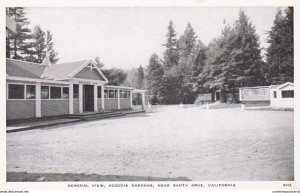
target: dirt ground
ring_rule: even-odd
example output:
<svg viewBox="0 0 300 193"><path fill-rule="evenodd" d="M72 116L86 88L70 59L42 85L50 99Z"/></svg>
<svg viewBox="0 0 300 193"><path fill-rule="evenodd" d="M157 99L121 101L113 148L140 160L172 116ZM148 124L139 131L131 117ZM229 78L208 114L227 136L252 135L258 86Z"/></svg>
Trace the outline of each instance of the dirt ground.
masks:
<svg viewBox="0 0 300 193"><path fill-rule="evenodd" d="M247 180L251 181L274 180L278 181L294 179L294 112L276 111L264 111L242 110L238 108L226 109L202 109L198 107L180 108L176 105L166 107L155 107L150 113L131 115L119 118L110 119L25 131L7 134L7 169L9 181L22 181L21 173L18 179L18 172L36 173L56 174L71 173L69 174L101 175L100 181L110 180L112 176L130 176L134 179L174 179L197 180L203 181L207 180L238 181ZM63 178L56 177L58 182Z"/></svg>

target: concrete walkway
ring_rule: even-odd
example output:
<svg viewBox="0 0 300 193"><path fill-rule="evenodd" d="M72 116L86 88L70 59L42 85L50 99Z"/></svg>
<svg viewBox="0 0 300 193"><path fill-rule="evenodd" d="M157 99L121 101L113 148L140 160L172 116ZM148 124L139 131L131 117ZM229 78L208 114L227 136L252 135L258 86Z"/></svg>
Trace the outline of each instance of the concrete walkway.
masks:
<svg viewBox="0 0 300 193"><path fill-rule="evenodd" d="M9 133L15 132L28 130L46 127L64 124L72 123L82 121L84 120L79 117L73 117L71 118L60 118L48 120L44 120L28 122L24 123L13 124L6 127L6 132ZM130 110L116 111L114 112L119 113L118 117L121 116L138 113L144 113L145 111L146 110L136 109L134 110ZM81 116L96 115L98 115L97 114L90 112L91 113L87 113L81 114ZM109 115L103 118L106 118L104 119L116 117L114 116ZM100 117L101 116L106 114L103 114L99 113ZM111 112L106 112L109 113L113 113Z"/></svg>
<svg viewBox="0 0 300 193"><path fill-rule="evenodd" d="M61 118L63 119L45 120L32 122L26 123L21 123L13 125L7 126L6 128L6 132L9 133L13 132L22 131L38 128L46 127L51 126L68 123L71 123L80 121L80 119L75 119Z"/></svg>

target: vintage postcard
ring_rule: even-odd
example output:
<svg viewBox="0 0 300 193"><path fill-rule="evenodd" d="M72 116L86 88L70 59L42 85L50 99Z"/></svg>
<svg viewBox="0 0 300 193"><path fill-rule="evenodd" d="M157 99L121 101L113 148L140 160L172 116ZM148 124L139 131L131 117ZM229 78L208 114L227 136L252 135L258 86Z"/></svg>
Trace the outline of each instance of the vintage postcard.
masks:
<svg viewBox="0 0 300 193"><path fill-rule="evenodd" d="M260 190L272 192L300 192L299 169L299 122L297 118L297 68L297 29L299 21L298 6L295 1L269 1L264 2L212 1L121 2L105 1L67 1L63 3L58 1L37 2L5 1L1 3L1 84L1 156L0 192L73 191L86 191L155 190L159 191L182 190L214 191L221 190Z"/></svg>

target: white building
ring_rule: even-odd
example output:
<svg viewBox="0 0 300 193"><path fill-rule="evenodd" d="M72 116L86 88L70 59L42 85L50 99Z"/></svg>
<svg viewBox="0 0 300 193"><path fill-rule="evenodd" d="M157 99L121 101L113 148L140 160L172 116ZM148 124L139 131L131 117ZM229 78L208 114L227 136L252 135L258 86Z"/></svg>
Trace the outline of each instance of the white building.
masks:
<svg viewBox="0 0 300 193"><path fill-rule="evenodd" d="M244 87L239 89L240 101L245 104L249 104L252 106L269 106L273 108L294 108L294 83L288 82L283 84L277 85L266 86L248 87Z"/></svg>
<svg viewBox="0 0 300 193"><path fill-rule="evenodd" d="M276 108L294 108L294 83L288 82L283 84L274 86L270 86L270 97L271 95L270 102L271 100L270 106Z"/></svg>

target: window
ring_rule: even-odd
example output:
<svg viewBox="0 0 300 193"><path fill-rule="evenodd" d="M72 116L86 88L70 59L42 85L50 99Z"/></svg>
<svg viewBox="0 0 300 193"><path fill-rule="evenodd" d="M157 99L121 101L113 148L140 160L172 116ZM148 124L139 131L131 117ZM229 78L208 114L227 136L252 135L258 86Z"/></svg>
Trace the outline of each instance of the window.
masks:
<svg viewBox="0 0 300 193"><path fill-rule="evenodd" d="M115 93L115 97L113 98L118 98L118 91L116 90L113 92Z"/></svg>
<svg viewBox="0 0 300 193"><path fill-rule="evenodd" d="M123 91L123 98L127 98L127 91Z"/></svg>
<svg viewBox="0 0 300 193"><path fill-rule="evenodd" d="M68 99L69 97L69 88L67 87L63 87L63 99Z"/></svg>
<svg viewBox="0 0 300 193"><path fill-rule="evenodd" d="M130 91L127 91L127 98L130 98Z"/></svg>
<svg viewBox="0 0 300 193"><path fill-rule="evenodd" d="M9 84L8 87L8 98L11 99L24 99L24 85L14 84Z"/></svg>
<svg viewBox="0 0 300 193"><path fill-rule="evenodd" d="M108 98L108 90L104 90L104 98Z"/></svg>
<svg viewBox="0 0 300 193"><path fill-rule="evenodd" d="M277 92L275 91L273 91L273 98L277 98Z"/></svg>
<svg viewBox="0 0 300 193"><path fill-rule="evenodd" d="M109 98L115 98L115 91L113 90L109 90Z"/></svg>
<svg viewBox="0 0 300 193"><path fill-rule="evenodd" d="M26 85L26 99L35 99L35 85Z"/></svg>
<svg viewBox="0 0 300 193"><path fill-rule="evenodd" d="M41 86L41 99L49 99L49 86Z"/></svg>
<svg viewBox="0 0 300 193"><path fill-rule="evenodd" d="M97 98L101 98L101 86L98 86L97 91Z"/></svg>
<svg viewBox="0 0 300 193"><path fill-rule="evenodd" d="M73 98L74 98L78 99L79 97L79 85L78 84L74 84L73 87Z"/></svg>
<svg viewBox="0 0 300 193"><path fill-rule="evenodd" d="M286 91L282 91L282 98L294 98L294 90L284 90Z"/></svg>
<svg viewBox="0 0 300 193"><path fill-rule="evenodd" d="M50 90L51 99L61 99L61 87L51 87Z"/></svg>

